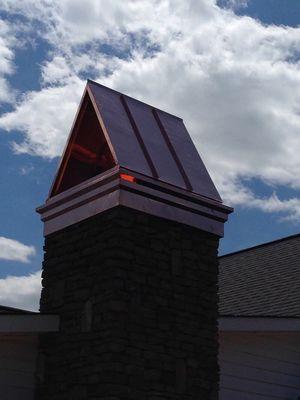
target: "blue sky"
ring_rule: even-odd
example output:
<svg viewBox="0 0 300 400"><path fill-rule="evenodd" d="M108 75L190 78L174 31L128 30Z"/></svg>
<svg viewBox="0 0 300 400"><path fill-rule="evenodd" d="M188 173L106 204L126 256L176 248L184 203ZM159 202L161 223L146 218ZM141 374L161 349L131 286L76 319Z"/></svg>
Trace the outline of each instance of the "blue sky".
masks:
<svg viewBox="0 0 300 400"><path fill-rule="evenodd" d="M221 242L221 254L300 232L300 162L298 155L300 147L299 133L300 125L300 65L299 61L300 37L300 4L298 0L213 0L164 2L157 0L156 7L148 0L122 2L117 0L111 5L101 1L88 0L84 7L79 0L46 1L42 0L0 1L0 194L0 304L37 308L43 242L42 225L34 208L44 202L51 184L63 146L87 78L93 79L183 117L186 124L226 204L234 206L235 210L226 226L225 237Z"/></svg>

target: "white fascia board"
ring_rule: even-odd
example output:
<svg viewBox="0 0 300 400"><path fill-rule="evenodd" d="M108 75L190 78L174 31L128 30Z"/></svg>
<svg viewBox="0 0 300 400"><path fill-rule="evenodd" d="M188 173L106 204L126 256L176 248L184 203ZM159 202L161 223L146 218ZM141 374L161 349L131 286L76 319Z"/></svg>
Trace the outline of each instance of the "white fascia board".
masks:
<svg viewBox="0 0 300 400"><path fill-rule="evenodd" d="M0 315L0 333L27 333L50 332L57 332L59 329L59 316L55 315L31 314L20 315L10 314Z"/></svg>
<svg viewBox="0 0 300 400"><path fill-rule="evenodd" d="M220 317L218 323L220 332L300 332L300 318L276 317Z"/></svg>

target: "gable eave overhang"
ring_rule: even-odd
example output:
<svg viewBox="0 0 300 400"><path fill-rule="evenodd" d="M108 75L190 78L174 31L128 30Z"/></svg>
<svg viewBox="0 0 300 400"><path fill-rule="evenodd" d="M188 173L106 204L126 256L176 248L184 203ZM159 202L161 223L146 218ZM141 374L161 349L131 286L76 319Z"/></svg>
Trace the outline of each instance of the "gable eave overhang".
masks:
<svg viewBox="0 0 300 400"><path fill-rule="evenodd" d="M112 156L115 164L118 165L118 160L112 144L108 134L99 109L95 103L95 100L91 91L89 87L89 83L87 83L82 96L74 118L69 134L58 165L53 182L51 186L49 191L47 200L56 195L56 192L59 186L65 170L68 161L70 156L71 147L73 143L76 138L79 126L82 118L84 114L85 109L88 100L90 100L94 111L100 126L104 135Z"/></svg>

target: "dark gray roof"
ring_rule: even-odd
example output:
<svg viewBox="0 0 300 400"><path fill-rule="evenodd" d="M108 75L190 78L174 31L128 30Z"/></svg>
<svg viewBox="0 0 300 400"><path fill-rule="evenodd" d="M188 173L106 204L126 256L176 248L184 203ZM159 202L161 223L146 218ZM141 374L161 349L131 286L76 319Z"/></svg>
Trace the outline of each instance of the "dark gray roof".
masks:
<svg viewBox="0 0 300 400"><path fill-rule="evenodd" d="M220 302L219 310L221 316L257 316L280 317L300 317L300 234L298 234L223 256L219 258L220 264L219 290Z"/></svg>
<svg viewBox="0 0 300 400"><path fill-rule="evenodd" d="M4 315L19 314L38 314L38 313L31 311L27 311L27 310L10 307L6 306L0 305L0 315L6 314Z"/></svg>

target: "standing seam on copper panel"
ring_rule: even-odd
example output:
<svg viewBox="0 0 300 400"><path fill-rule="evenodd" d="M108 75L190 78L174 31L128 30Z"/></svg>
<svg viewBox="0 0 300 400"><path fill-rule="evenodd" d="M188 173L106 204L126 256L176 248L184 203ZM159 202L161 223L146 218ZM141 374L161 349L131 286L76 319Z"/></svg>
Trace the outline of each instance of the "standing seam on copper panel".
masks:
<svg viewBox="0 0 300 400"><path fill-rule="evenodd" d="M137 139L148 164L151 171L152 175L155 179L159 177L156 169L149 153L143 140L138 128L136 124L133 116L128 106L124 95L120 95L121 102L124 108L129 120L135 135Z"/></svg>
<svg viewBox="0 0 300 400"><path fill-rule="evenodd" d="M166 131L161 120L160 119L156 109L152 108L152 112L157 123L159 127L161 133L174 160L185 183L186 187L188 190L192 190L193 188L186 173L182 164L174 148Z"/></svg>

